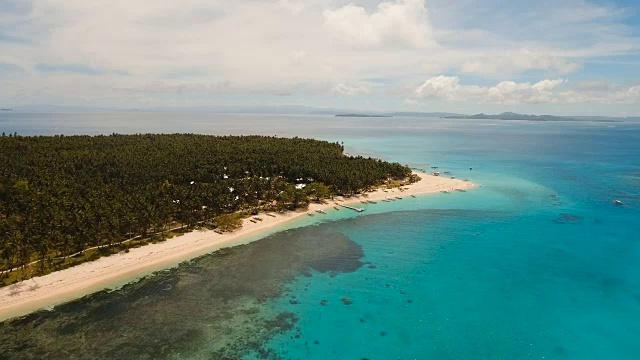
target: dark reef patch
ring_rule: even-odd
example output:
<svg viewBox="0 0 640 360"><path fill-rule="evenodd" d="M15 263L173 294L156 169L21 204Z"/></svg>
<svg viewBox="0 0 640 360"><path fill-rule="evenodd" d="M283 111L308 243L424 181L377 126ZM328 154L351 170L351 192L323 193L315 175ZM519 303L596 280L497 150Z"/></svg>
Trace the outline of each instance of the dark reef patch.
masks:
<svg viewBox="0 0 640 360"><path fill-rule="evenodd" d="M329 225L283 232L250 244L224 250L182 264L177 268L161 272L127 285L116 291L102 291L57 307L52 311L42 311L0 324L0 359L80 358L87 359L140 359L193 358L236 359L251 354L263 359L277 359L275 352L263 346L274 335L293 329L298 320L294 313L275 313L265 304L267 300L285 295L286 285L299 276L311 276L315 272L325 273L330 276L355 271L362 267L363 252L360 246L341 234L331 230ZM291 303L298 303L297 298L291 297ZM322 300L322 307L329 302Z"/></svg>
<svg viewBox="0 0 640 360"><path fill-rule="evenodd" d="M563 213L557 217L552 221L559 224L571 224L580 223L583 219L582 217L575 215Z"/></svg>

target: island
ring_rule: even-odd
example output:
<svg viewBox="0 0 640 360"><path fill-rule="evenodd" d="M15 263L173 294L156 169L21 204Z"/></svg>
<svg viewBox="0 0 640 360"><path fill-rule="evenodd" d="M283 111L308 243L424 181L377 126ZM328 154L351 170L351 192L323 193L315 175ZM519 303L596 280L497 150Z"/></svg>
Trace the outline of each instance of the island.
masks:
<svg viewBox="0 0 640 360"><path fill-rule="evenodd" d="M482 119L505 120L514 120L537 121L585 121L586 119L577 117L565 117L549 115L529 115L510 112L506 112L496 115L488 115L483 113L467 116L448 116L445 118L458 119ZM621 119L603 118L588 119L590 121L597 122L621 122Z"/></svg>
<svg viewBox="0 0 640 360"><path fill-rule="evenodd" d="M244 243L302 216L323 216L330 211L361 211L364 204L398 200L403 197L474 187L471 182L412 172L408 166L367 157L345 155L342 144L310 139L257 136L217 136L186 134L159 135L149 134L127 135L114 134L109 136L0 136L0 233L5 234L0 241L0 317L4 319L70 300L101 289L114 282L130 281L134 278L222 248Z"/></svg>
<svg viewBox="0 0 640 360"><path fill-rule="evenodd" d="M333 116L338 117L356 117L375 118L386 118L393 117L392 115L374 114L362 114L354 113L351 113L347 114L337 114Z"/></svg>

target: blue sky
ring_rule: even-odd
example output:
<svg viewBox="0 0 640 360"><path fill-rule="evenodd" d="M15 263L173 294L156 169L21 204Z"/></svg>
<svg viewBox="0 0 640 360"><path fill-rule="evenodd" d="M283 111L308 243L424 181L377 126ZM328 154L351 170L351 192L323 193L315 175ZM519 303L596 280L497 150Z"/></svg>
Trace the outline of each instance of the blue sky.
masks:
<svg viewBox="0 0 640 360"><path fill-rule="evenodd" d="M513 1L491 0L266 0L262 1L156 0L115 0L108 2L88 0L0 0L0 107L41 104L137 108L165 106L178 107L229 105L302 105L378 111L447 111L468 113L510 111L530 113L616 115L640 116L640 4L632 0L565 0Z"/></svg>

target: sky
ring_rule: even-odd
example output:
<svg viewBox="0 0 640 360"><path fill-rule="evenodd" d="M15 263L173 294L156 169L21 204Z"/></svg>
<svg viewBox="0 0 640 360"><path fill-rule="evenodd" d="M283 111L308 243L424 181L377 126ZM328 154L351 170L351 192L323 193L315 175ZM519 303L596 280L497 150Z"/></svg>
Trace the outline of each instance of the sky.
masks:
<svg viewBox="0 0 640 360"><path fill-rule="evenodd" d="M296 105L376 111L443 111L464 113L515 111L534 114L640 116L640 3L636 0L385 0L153 0L0 0L0 107L40 104L131 108L260 105Z"/></svg>

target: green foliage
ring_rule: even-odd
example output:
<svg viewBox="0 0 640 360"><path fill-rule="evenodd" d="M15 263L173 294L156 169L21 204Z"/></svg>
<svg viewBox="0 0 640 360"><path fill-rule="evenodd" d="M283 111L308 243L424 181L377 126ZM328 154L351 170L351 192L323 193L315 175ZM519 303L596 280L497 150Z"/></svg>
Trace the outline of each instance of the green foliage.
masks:
<svg viewBox="0 0 640 360"><path fill-rule="evenodd" d="M310 196L315 198L317 201L326 197L330 196L330 191L328 187L322 183L316 182L314 182L305 187L305 189L306 193Z"/></svg>
<svg viewBox="0 0 640 360"><path fill-rule="evenodd" d="M234 230L238 228L242 225L242 221L245 216L241 213L230 213L228 214L223 214L214 218L214 222L217 227L222 229L226 231Z"/></svg>
<svg viewBox="0 0 640 360"><path fill-rule="evenodd" d="M345 156L341 144L309 139L254 136L239 137L229 136L222 137L187 134L157 135L114 135L108 136L0 137L0 270L21 266L35 260L66 256L91 247L112 245L127 239L158 233L183 225L190 227L238 211L275 206L289 209L307 206L309 195L317 199L336 193L353 193L381 184L390 179L404 179L410 175L410 170L402 165L369 158ZM294 188L297 183L309 184L306 189Z"/></svg>

